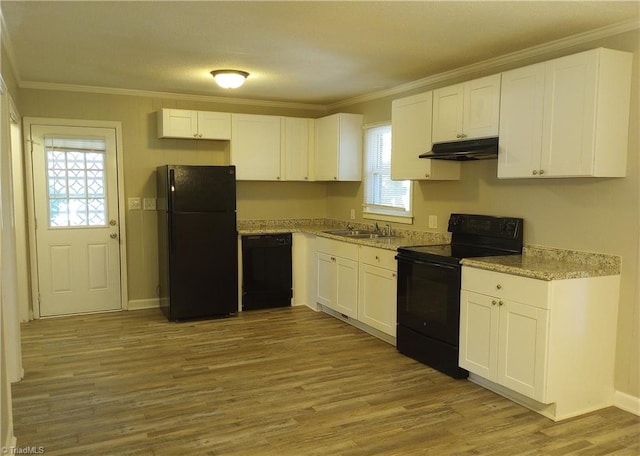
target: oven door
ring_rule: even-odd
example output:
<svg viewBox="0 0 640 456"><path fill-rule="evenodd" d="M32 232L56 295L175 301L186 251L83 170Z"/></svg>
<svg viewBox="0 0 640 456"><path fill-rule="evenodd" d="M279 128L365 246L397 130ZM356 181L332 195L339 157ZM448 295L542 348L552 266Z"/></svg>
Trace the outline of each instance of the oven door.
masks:
<svg viewBox="0 0 640 456"><path fill-rule="evenodd" d="M425 261L405 258L398 254L397 319L398 325L409 328L419 333L439 340L457 347L459 339L460 297L461 266L431 261Z"/></svg>

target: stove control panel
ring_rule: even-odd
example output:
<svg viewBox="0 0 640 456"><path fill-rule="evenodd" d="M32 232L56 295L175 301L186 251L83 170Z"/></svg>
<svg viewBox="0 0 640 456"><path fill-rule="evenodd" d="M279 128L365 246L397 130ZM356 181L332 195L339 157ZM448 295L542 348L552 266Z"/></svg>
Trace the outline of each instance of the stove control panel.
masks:
<svg viewBox="0 0 640 456"><path fill-rule="evenodd" d="M454 234L486 236L507 239L522 239L523 231L523 219L518 218L468 214L451 214L448 227L448 231Z"/></svg>

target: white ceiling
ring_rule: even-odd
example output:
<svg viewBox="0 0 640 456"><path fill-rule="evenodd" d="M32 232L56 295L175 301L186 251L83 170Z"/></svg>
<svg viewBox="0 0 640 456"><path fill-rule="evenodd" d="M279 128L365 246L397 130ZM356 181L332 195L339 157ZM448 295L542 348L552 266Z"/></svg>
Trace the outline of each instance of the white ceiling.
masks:
<svg viewBox="0 0 640 456"><path fill-rule="evenodd" d="M1 5L9 53L20 83L25 86L60 84L185 94L325 105L388 89L440 73L595 29L639 20L640 2L592 1L505 1L499 2L477 1L335 1L70 1L3 1ZM244 86L232 92L215 87L209 71L223 68L240 69L251 73Z"/></svg>

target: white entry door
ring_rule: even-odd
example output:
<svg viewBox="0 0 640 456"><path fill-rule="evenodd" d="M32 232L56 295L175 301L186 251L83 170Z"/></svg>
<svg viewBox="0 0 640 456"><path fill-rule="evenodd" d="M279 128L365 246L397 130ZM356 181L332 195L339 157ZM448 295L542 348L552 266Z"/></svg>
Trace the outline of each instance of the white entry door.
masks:
<svg viewBox="0 0 640 456"><path fill-rule="evenodd" d="M117 175L116 130L108 128L38 125L31 125L34 209L36 225L37 273L40 317L115 310L122 309L121 295L118 194Z"/></svg>

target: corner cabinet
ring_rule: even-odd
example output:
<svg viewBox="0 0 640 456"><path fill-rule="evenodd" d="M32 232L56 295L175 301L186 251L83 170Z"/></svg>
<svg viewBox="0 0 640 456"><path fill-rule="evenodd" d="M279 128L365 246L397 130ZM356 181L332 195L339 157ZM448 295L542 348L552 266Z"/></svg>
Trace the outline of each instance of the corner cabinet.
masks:
<svg viewBox="0 0 640 456"><path fill-rule="evenodd" d="M314 179L318 181L360 181L362 170L362 115L358 114L338 113L315 120L315 130Z"/></svg>
<svg viewBox="0 0 640 456"><path fill-rule="evenodd" d="M227 140L231 140L231 114L229 113L175 109L164 108L157 112L157 126L158 130L157 134L158 138L175 138L194 139Z"/></svg>
<svg viewBox="0 0 640 456"><path fill-rule="evenodd" d="M433 95L433 143L449 141L464 140L498 135L500 112L500 96L501 74L497 74L434 90Z"/></svg>
<svg viewBox="0 0 640 456"><path fill-rule="evenodd" d="M392 138L391 179L396 180L460 180L460 163L451 161L424 159L418 158L419 155L432 149L432 140L431 136L433 92L427 92L395 100L392 103Z"/></svg>
<svg viewBox="0 0 640 456"><path fill-rule="evenodd" d="M599 48L588 51L517 69L503 73L501 102L500 139L498 159L498 178L593 177L622 177L626 176L632 53Z"/></svg>
<svg viewBox="0 0 640 456"><path fill-rule="evenodd" d="M619 282L619 276L609 276L547 281L528 278L463 266L462 279L459 365L470 372L471 380L530 408L554 420L560 420L612 405Z"/></svg>
<svg viewBox="0 0 640 456"><path fill-rule="evenodd" d="M231 118L232 122L231 163L236 166L237 180L272 181L281 181L281 127L282 118L278 116L242 114L232 114Z"/></svg>

